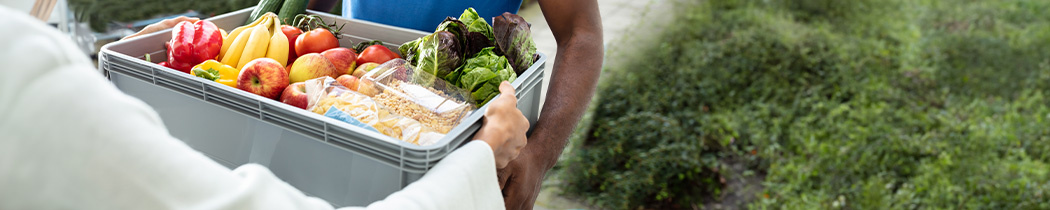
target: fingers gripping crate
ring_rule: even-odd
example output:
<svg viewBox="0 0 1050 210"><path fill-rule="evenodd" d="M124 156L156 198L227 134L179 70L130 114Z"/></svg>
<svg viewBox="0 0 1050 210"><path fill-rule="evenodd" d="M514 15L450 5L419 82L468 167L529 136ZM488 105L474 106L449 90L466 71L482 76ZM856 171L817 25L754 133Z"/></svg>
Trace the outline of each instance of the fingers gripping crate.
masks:
<svg viewBox="0 0 1050 210"><path fill-rule="evenodd" d="M103 47L99 56L99 67L112 83L125 93L143 100L157 111L172 135L231 169L246 163L258 163L266 166L280 178L308 194L327 200L336 206L363 205L379 200L417 180L439 161L471 138L481 126L485 106L470 114L444 138L430 146L418 146L282 103L161 66L144 60L148 53L153 63L167 60L164 43L171 39L170 30L150 34L109 44ZM352 20L313 11L308 11L327 21L345 25L339 45L346 47L362 41L380 40L395 51L399 44L424 36L429 33L357 20ZM538 60L512 83L519 99L518 107L533 125L539 116L540 87L546 56L540 52ZM246 21L252 7L207 19L228 32Z"/></svg>

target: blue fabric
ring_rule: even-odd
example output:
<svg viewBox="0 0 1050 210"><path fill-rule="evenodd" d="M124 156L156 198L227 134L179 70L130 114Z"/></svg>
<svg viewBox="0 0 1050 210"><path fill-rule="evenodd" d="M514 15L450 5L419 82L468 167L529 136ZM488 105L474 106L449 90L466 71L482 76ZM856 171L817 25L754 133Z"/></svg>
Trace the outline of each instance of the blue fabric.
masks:
<svg viewBox="0 0 1050 210"><path fill-rule="evenodd" d="M333 105L330 109L325 112L324 116L339 120L351 124L351 125L367 129L368 130L374 131L378 133L379 131L373 127L366 124L360 121L346 113L338 109Z"/></svg>
<svg viewBox="0 0 1050 210"><path fill-rule="evenodd" d="M453 17L457 18L469 7L473 7L491 26L493 17L501 15L505 12L517 13L523 0L346 0L343 5L349 6L349 10L345 7L343 11L349 11L348 17L357 19L429 32L433 32L446 17Z"/></svg>

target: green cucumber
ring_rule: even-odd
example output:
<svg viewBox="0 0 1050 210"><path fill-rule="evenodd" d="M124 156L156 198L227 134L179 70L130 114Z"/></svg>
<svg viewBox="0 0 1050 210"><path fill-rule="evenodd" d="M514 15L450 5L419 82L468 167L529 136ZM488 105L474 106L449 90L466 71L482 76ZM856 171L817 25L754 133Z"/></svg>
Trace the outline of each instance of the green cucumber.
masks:
<svg viewBox="0 0 1050 210"><path fill-rule="evenodd" d="M282 24L287 25L292 25L292 22L297 14L305 14L307 5L308 7L309 0L288 0L284 2L284 3L278 14L278 16Z"/></svg>
<svg viewBox="0 0 1050 210"><path fill-rule="evenodd" d="M284 2L281 0L260 0L258 4L249 16L248 20L245 23L245 25L252 23L260 17L269 12L277 13Z"/></svg>

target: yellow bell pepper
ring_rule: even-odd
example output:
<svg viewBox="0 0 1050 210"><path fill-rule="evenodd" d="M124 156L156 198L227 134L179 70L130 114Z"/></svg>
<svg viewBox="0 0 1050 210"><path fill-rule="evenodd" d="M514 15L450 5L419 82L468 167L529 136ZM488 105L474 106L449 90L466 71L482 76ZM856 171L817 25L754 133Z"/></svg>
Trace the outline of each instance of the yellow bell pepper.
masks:
<svg viewBox="0 0 1050 210"><path fill-rule="evenodd" d="M210 59L193 67L190 73L192 75L210 80L235 88L237 87L237 79L239 72L239 70L228 65L226 65L216 60Z"/></svg>

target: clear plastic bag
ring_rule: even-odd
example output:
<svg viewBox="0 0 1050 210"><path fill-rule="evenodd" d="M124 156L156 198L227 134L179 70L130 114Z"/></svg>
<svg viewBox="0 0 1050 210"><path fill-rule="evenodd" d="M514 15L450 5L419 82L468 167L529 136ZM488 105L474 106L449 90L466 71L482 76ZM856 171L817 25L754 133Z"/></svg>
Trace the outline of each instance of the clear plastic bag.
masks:
<svg viewBox="0 0 1050 210"><path fill-rule="evenodd" d="M378 103L389 108L394 113L412 118L419 121L429 128L441 133L447 133L454 127L466 116L476 109L470 96L470 92L455 86L434 75L424 71L417 71L405 59L394 59L383 64L370 71L362 77L358 84L357 90L362 94L370 96Z"/></svg>
<svg viewBox="0 0 1050 210"><path fill-rule="evenodd" d="M353 125L359 126L364 125L366 129L375 130L382 134L407 142L423 146L432 144L443 137L447 132L439 132L425 126L417 120L394 113L368 96L351 90L342 86L329 76L306 81L306 90L309 104L308 111L346 121ZM345 116L346 114L356 121L339 118L332 116ZM343 113L329 113L334 110L340 111Z"/></svg>

